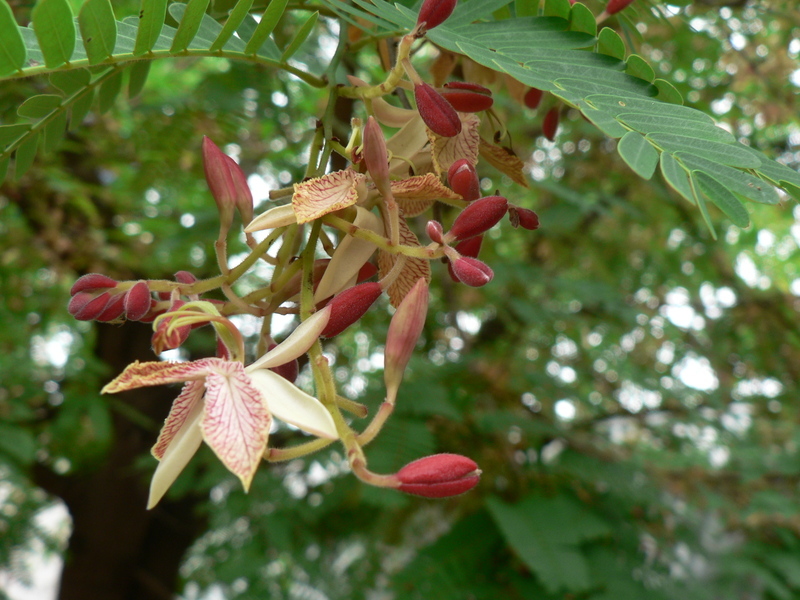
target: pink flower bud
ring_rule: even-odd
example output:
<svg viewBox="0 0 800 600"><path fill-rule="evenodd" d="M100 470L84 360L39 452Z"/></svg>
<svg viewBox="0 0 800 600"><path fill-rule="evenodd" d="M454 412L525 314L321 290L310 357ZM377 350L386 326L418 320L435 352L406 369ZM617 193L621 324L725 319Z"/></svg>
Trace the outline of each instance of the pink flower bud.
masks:
<svg viewBox="0 0 800 600"><path fill-rule="evenodd" d="M550 141L554 141L557 132L559 121L559 107L552 107L546 114L543 120L542 127L542 134Z"/></svg>
<svg viewBox="0 0 800 600"><path fill-rule="evenodd" d="M77 279L70 290L70 296L75 296L78 292L90 291L113 288L117 286L118 282L115 280L102 274L94 273L90 273L82 276Z"/></svg>
<svg viewBox="0 0 800 600"><path fill-rule="evenodd" d="M380 126L374 117L370 116L368 119L363 131L363 159L366 165L368 171L379 192L384 196L391 195L388 162L388 152L386 146L385 138Z"/></svg>
<svg viewBox="0 0 800 600"><path fill-rule="evenodd" d="M247 182L247 178L239 165L231 157L224 155L231 177L234 190L234 199L236 207L239 211L243 226L247 226L252 220L254 215L254 203L251 191Z"/></svg>
<svg viewBox="0 0 800 600"><path fill-rule="evenodd" d="M415 84L415 98L420 116L429 129L441 137L454 137L461 132L462 124L455 109L433 87L426 83Z"/></svg>
<svg viewBox="0 0 800 600"><path fill-rule="evenodd" d="M514 228L521 227L530 230L535 230L539 228L539 219L537 214L533 210L512 205L509 205L508 212L511 224Z"/></svg>
<svg viewBox="0 0 800 600"><path fill-rule="evenodd" d="M439 244L443 244L443 229L442 224L435 220L429 220L426 226L426 231L429 238L434 242Z"/></svg>
<svg viewBox="0 0 800 600"><path fill-rule="evenodd" d="M373 264L369 262L365 262L359 270L357 277L357 283L361 283L369 279L374 276L378 273L378 268Z"/></svg>
<svg viewBox="0 0 800 600"><path fill-rule="evenodd" d="M407 365L421 333L423 329L427 314L429 297L427 281L421 277L414 286L406 295L398 307L391 320L387 335L384 356L384 378L387 391L387 400L392 403L396 400L397 391L402 380Z"/></svg>
<svg viewBox="0 0 800 600"><path fill-rule="evenodd" d="M198 281L196 276L190 272L181 270L175 273L174 277L177 282L182 284L189 285L194 283Z"/></svg>
<svg viewBox="0 0 800 600"><path fill-rule="evenodd" d="M477 485L481 473L476 462L466 457L454 454L438 454L422 458L412 462L402 468L396 475L401 483L397 488L404 492L429 498L445 498L465 493Z"/></svg>
<svg viewBox="0 0 800 600"><path fill-rule="evenodd" d="M139 281L125 294L124 307L128 319L134 321L138 321L143 319L150 309L151 305L151 296L147 281Z"/></svg>
<svg viewBox="0 0 800 600"><path fill-rule="evenodd" d="M221 228L224 232L229 229L233 219L233 214L236 207L235 195L236 191L224 152L205 135L202 142L202 151L206 181L216 203L220 216Z"/></svg>
<svg viewBox="0 0 800 600"><path fill-rule="evenodd" d="M525 106L531 109L536 109L539 105L543 96L543 91L539 89L535 88L530 88L526 93L523 99Z"/></svg>
<svg viewBox="0 0 800 600"><path fill-rule="evenodd" d="M472 287L480 287L490 282L493 278L493 270L480 260L470 257L462 256L451 262L452 271L456 278L461 282Z"/></svg>
<svg viewBox="0 0 800 600"><path fill-rule="evenodd" d="M450 82L445 84L441 94L453 107L456 111L470 113L476 113L489 109L493 104L493 99L491 95L491 90L480 85L464 82Z"/></svg>
<svg viewBox="0 0 800 600"><path fill-rule="evenodd" d="M93 294L89 292L77 292L71 299L68 305L68 312L77 320L87 321L96 319L105 309L111 298L109 292L104 292L98 295Z"/></svg>
<svg viewBox="0 0 800 600"><path fill-rule="evenodd" d="M475 201L464 209L456 218L450 230L444 239L447 244L455 240L463 240L483 233L498 223L507 212L508 204L507 199L501 196L488 196Z"/></svg>
<svg viewBox="0 0 800 600"><path fill-rule="evenodd" d="M482 243L483 237L482 235L478 235L458 243L455 247L455 249L459 255L466 257L477 258L479 254ZM452 261L447 260L448 269L451 279L456 282L460 281L453 271Z"/></svg>
<svg viewBox="0 0 800 600"><path fill-rule="evenodd" d="M449 169L447 176L449 185L452 190L461 195L464 200L471 202L480 198L481 193L480 188L480 181L475 166L467 159L461 159L454 161Z"/></svg>
<svg viewBox="0 0 800 600"><path fill-rule="evenodd" d="M351 287L335 296L330 302L331 315L327 325L319 336L323 338L330 338L336 336L361 318L382 293L381 285L376 282L367 282Z"/></svg>
<svg viewBox="0 0 800 600"><path fill-rule="evenodd" d="M124 313L124 306L125 294L122 293L111 296L110 300L104 310L96 318L97 321L102 322L110 322L121 318Z"/></svg>
<svg viewBox="0 0 800 600"><path fill-rule="evenodd" d="M456 6L458 0L425 0L422 5L418 14L417 25L424 23L425 30L433 29L449 18Z"/></svg>
<svg viewBox="0 0 800 600"><path fill-rule="evenodd" d="M616 14L631 4L634 0L609 0L608 4L606 5L605 12L610 15Z"/></svg>

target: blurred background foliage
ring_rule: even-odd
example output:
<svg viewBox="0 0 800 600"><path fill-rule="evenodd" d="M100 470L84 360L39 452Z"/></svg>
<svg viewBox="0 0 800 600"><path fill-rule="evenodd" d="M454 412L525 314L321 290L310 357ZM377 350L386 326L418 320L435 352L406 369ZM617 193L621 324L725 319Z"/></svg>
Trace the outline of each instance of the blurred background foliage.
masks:
<svg viewBox="0 0 800 600"><path fill-rule="evenodd" d="M308 144L326 99L291 76L221 59L155 61L144 92L86 120L56 152L42 156L25 176L0 187L0 561L6 577L29 580L26 550L62 553L66 562L61 597L132 598L415 599L785 599L800 597L800 488L798 398L800 375L800 211L786 197L779 207L749 204L753 226L741 231L712 212L719 240L713 241L698 212L666 188L661 179L640 180L613 151L613 143L575 113L566 111L554 144L540 135L547 101L535 112L518 105L496 86L497 107L513 133L514 150L527 162L530 189L523 189L483 164L484 190L498 190L513 202L537 210L543 226L533 233L502 226L492 231L481 255L495 270L494 282L478 290L452 284L443 265L435 264L431 309L423 341L400 393L397 413L367 452L371 469L387 473L425 454L448 451L470 455L485 471L479 488L460 498L433 502L365 486L348 474L342 454L335 448L304 460L263 466L247 496L204 447L178 481L165 504L146 515L143 497L154 462L147 454L174 391L135 400L101 397L98 390L129 361L124 352L147 351L148 328L78 324L66 313L69 286L84 272L102 272L117 278L166 278L184 268L202 277L214 274L215 207L202 176L200 136L207 135L241 162L258 199L303 177ZM689 104L711 114L743 140L796 169L800 163L800 26L792 0L707 0L671 5L641 0L609 23L681 91ZM327 347L344 393L376 409L382 399L381 354L389 315L382 305ZM335 41L338 24L324 17L296 60L314 66ZM112 546L130 550L104 583L91 583L82 555L112 557ZM0 115L47 82L32 79L4 83ZM369 45L347 59L356 74L380 76L378 53ZM166 523L184 537L169 553L145 535ZM105 481L116 490L123 478L140 491L127 501L89 493ZM43 528L39 516L64 502L73 519L61 529ZM213 339L193 335L185 355L213 354ZM286 427L272 436L277 446L302 436ZM279 30L289 36L296 24L290 12ZM136 2L120 2L117 17L136 10ZM29 4L10 2L23 23ZM602 3L585 1L598 14Z"/></svg>

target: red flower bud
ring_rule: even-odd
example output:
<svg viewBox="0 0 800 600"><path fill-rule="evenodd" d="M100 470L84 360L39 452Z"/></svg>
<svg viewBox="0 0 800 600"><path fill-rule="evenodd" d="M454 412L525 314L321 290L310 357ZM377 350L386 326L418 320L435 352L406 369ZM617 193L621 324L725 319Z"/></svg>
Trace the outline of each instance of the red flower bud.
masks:
<svg viewBox="0 0 800 600"><path fill-rule="evenodd" d="M489 109L493 104L493 100L491 94L491 90L481 85L465 82L450 82L445 84L441 94L457 111L461 112L474 113L483 111Z"/></svg>
<svg viewBox="0 0 800 600"><path fill-rule="evenodd" d="M111 296L110 300L104 310L96 318L97 321L102 322L106 322L115 321L124 315L124 306L125 294L121 293Z"/></svg>
<svg viewBox="0 0 800 600"><path fill-rule="evenodd" d="M452 164L448 171L447 177L449 186L465 200L471 202L480 198L481 193L480 188L480 181L475 166L466 159L459 159Z"/></svg>
<svg viewBox="0 0 800 600"><path fill-rule="evenodd" d="M554 141L557 132L559 121L559 107L552 107L546 114L543 120L542 127L542 133L549 141Z"/></svg>
<svg viewBox="0 0 800 600"><path fill-rule="evenodd" d="M512 205L509 205L508 212L511 224L514 228L521 227L530 230L535 230L539 228L539 219L537 214L533 210Z"/></svg>
<svg viewBox="0 0 800 600"><path fill-rule="evenodd" d="M187 340L193 326L189 325L170 329L172 318L167 317L160 321L151 339L151 344L155 353L159 354L164 351L174 349L179 347ZM186 303L181 300L176 300L170 307L170 311L174 311L179 309Z"/></svg>
<svg viewBox="0 0 800 600"><path fill-rule="evenodd" d="M382 293L381 285L376 282L368 282L351 287L335 296L330 302L331 315L327 325L319 336L323 338L330 338L337 335L361 318Z"/></svg>
<svg viewBox="0 0 800 600"><path fill-rule="evenodd" d="M70 290L70 296L75 296L78 292L92 291L102 289L107 289L116 287L118 283L116 280L101 274L95 273L90 273L82 276L77 279Z"/></svg>
<svg viewBox="0 0 800 600"><path fill-rule="evenodd" d="M89 292L77 292L71 299L68 305L68 312L77 320L87 321L96 319L104 311L111 298L109 292L104 292L98 295L95 295Z"/></svg>
<svg viewBox="0 0 800 600"><path fill-rule="evenodd" d="M453 275L461 282L472 287L480 287L490 282L493 278L493 270L480 260L470 257L462 256L451 262Z"/></svg>
<svg viewBox="0 0 800 600"><path fill-rule="evenodd" d="M455 249L459 255L466 257L477 258L479 254L482 243L483 237L482 235L478 235L458 243L455 247ZM447 264L449 273L452 280L456 282L460 281L456 276L453 270L452 262L448 260Z"/></svg>
<svg viewBox="0 0 800 600"><path fill-rule="evenodd" d="M525 106L531 109L536 109L539 105L543 96L543 91L536 88L532 88L528 90L523 99Z"/></svg>
<svg viewBox="0 0 800 600"><path fill-rule="evenodd" d="M363 159L366 165L367 170L381 195L386 196L391 194L390 186L388 160L388 153L385 138L380 126L374 117L369 116L363 131Z"/></svg>
<svg viewBox="0 0 800 600"><path fill-rule="evenodd" d="M434 242L439 244L443 244L443 240L442 237L443 233L443 229L442 224L435 220L429 220L426 226L426 231L429 238Z"/></svg>
<svg viewBox="0 0 800 600"><path fill-rule="evenodd" d="M175 273L174 277L177 282L182 284L189 285L194 283L198 281L196 276L190 272L181 270Z"/></svg>
<svg viewBox="0 0 800 600"><path fill-rule="evenodd" d="M499 222L506 213L508 208L508 200L501 196L488 196L475 201L464 209L456 218L450 230L444 238L445 242L449 243L455 240L463 240L483 233Z"/></svg>
<svg viewBox="0 0 800 600"><path fill-rule="evenodd" d="M288 380L289 382L294 383L299 373L299 361L295 358L284 364L268 368L270 370ZM268 345L268 352L278 345L274 342Z"/></svg>
<svg viewBox="0 0 800 600"><path fill-rule="evenodd" d="M139 281L125 294L124 307L128 319L134 321L139 321L147 314L151 306L151 296L147 281Z"/></svg>
<svg viewBox="0 0 800 600"><path fill-rule="evenodd" d="M425 0L420 9L417 21L417 25L424 23L424 29L429 30L435 28L447 19L453 12L458 0Z"/></svg>
<svg viewBox="0 0 800 600"><path fill-rule="evenodd" d="M608 4L606 5L605 12L610 15L616 14L631 4L634 0L609 0Z"/></svg>
<svg viewBox="0 0 800 600"><path fill-rule="evenodd" d="M476 463L467 457L453 454L438 454L419 459L410 463L398 471L396 477L402 482L397 488L404 492L429 498L443 498L461 494L473 488L478 483L481 472Z"/></svg>
<svg viewBox="0 0 800 600"><path fill-rule="evenodd" d="M430 85L426 83L415 84L415 98L420 116L429 129L441 137L454 137L461 132L462 125L461 121L452 105Z"/></svg>
<svg viewBox="0 0 800 600"><path fill-rule="evenodd" d="M365 262L360 269L357 276L357 283L361 283L369 279L378 273L377 267L373 264L369 262Z"/></svg>

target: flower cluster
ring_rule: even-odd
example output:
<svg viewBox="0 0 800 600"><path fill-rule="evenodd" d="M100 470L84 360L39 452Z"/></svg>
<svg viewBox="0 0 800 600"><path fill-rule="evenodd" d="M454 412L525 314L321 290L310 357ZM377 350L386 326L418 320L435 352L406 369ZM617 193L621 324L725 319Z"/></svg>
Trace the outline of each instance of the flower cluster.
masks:
<svg viewBox="0 0 800 600"><path fill-rule="evenodd" d="M450 453L420 458L391 475L370 472L363 450L378 434L393 411L408 362L424 330L433 262L444 260L453 280L474 287L490 283L494 271L478 257L484 235L507 215L512 226L535 231L540 224L535 213L497 194L483 197L477 165L480 157L523 184L522 163L509 149L496 145L498 116L483 120L480 115L494 111L492 91L480 82L448 81L449 72L427 83L411 64L412 47L453 13L457 0L424 0L416 27L400 40L396 62L384 81L372 86L354 77L336 93L364 101L367 119L353 118L351 135L346 145L319 129L305 180L271 196L292 199L254 216L253 199L243 170L207 137L201 142L205 176L220 215L220 232L214 245L221 274L203 281L183 270L171 280L119 282L100 274L83 275L72 288L68 310L76 319L118 322L125 320L153 322L152 346L156 353L182 346L196 327L213 327L217 340L217 355L190 362L151 361L131 364L102 390L108 393L171 383L183 383L152 451L159 463L152 481L149 506L155 505L204 441L247 490L261 461L284 460L308 454L338 440L343 444L353 473L367 483L435 499L464 493L478 483L480 471L472 459ZM356 323L384 294L394 307L385 343L385 399L367 426L356 432L344 414L367 418L367 407L340 396L321 344ZM315 439L286 449L269 446L269 435L273 417L293 425ZM243 336L230 317L241 313L262 318L262 329L254 358L248 357ZM232 286L260 260L272 266L271 280L245 295L238 295ZM233 268L228 265L227 240L238 213L251 253ZM270 336L273 315L296 314L299 325L278 344ZM424 227L431 243L421 245L412 220L438 204L448 206ZM295 385L302 356L307 356L314 382L315 396ZM325 151L337 151L349 160L348 168L324 174ZM386 99L399 88L413 90L416 106L412 109L396 106ZM541 99L529 92L524 101L531 107Z"/></svg>

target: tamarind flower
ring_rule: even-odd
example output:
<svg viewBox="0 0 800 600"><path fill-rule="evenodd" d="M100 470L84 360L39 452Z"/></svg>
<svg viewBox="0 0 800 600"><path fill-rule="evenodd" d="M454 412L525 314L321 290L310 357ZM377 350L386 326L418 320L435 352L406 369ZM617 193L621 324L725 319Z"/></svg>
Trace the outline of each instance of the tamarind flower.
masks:
<svg viewBox="0 0 800 600"><path fill-rule="evenodd" d="M284 341L247 368L240 361L223 358L205 358L190 362L134 362L103 388L102 393L116 393L136 388L182 382L183 388L174 402L151 453L160 461L151 482L148 509L157 504L200 446L204 440L230 472L239 477L246 492L266 449L273 416L321 438L337 439L338 435L331 415L319 401L269 369L290 361L306 351L318 337L330 318L330 309L323 309L305 321Z"/></svg>

